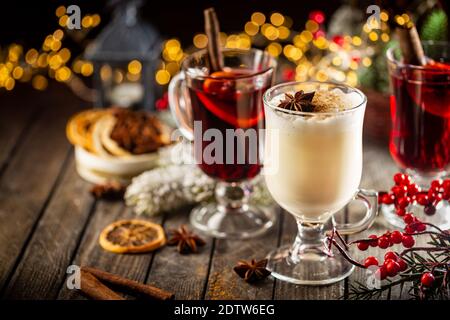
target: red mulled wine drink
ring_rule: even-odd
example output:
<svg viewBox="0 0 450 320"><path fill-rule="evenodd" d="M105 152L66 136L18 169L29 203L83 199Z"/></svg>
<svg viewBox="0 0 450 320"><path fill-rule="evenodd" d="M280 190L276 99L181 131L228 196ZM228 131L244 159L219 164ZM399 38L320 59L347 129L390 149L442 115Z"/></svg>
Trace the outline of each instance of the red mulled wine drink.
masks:
<svg viewBox="0 0 450 320"><path fill-rule="evenodd" d="M197 52L186 58L182 65L182 72L173 79L169 87L169 99L171 110L184 137L193 142L195 161L203 172L216 180L215 195L215 202L200 205L191 211L190 222L195 228L202 232L218 238L249 238L262 234L273 226L276 219L275 213L270 210L263 210L250 201L251 192L255 184L254 179L261 170L260 146L263 133L258 130L263 128L264 124L263 93L271 86L276 62L267 52L252 49L250 50L221 50L223 60L220 64L205 51ZM219 69L215 65L220 65Z"/></svg>
<svg viewBox="0 0 450 320"><path fill-rule="evenodd" d="M211 129L215 129L219 131L223 139L221 144L216 144L220 150L212 148L217 141L208 141L202 138L201 145L201 159L197 159L200 167L209 176L230 182L253 178L260 172L259 145L259 130L264 124L264 116L262 96L268 86L256 86L245 77L251 76L251 72L247 70L230 70L225 72L214 72L209 79L194 81L195 85L189 88L190 99L193 112L193 119L201 125L201 135L205 138L205 132ZM215 161L207 161L208 145L210 150L220 154L213 154Z"/></svg>
<svg viewBox="0 0 450 320"><path fill-rule="evenodd" d="M390 144L391 155L400 167L413 170L425 176L436 176L448 170L450 165L450 65L440 63L425 66L418 69L414 68L391 72L392 93L391 98L391 110L392 126Z"/></svg>
<svg viewBox="0 0 450 320"><path fill-rule="evenodd" d="M450 45L446 42L428 42L422 43L423 50L417 46L421 42L411 41L417 49L415 56L420 58L414 59L417 63L409 63L405 62L407 56L412 50L401 50L394 46L387 51L388 62L391 86L391 120L390 151L392 157L399 167L412 177L415 183L425 190L430 189L430 181L448 177L450 168ZM450 228L450 207L446 202L433 199L433 210L424 211L421 206L417 206L413 199L406 209L422 221L431 223L445 229ZM383 206L383 212L387 221L398 227L405 226L402 217L397 214L393 206Z"/></svg>

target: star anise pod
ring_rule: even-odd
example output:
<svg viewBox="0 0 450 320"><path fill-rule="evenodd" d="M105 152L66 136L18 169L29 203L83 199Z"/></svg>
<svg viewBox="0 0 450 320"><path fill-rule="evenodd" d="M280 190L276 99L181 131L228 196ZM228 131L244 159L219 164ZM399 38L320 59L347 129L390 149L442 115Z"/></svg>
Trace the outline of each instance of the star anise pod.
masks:
<svg viewBox="0 0 450 320"><path fill-rule="evenodd" d="M198 246L202 246L207 243L200 237L194 233L187 229L186 225L182 225L182 226L175 230L171 230L171 236L168 241L167 244L171 246L177 245L177 249L179 253L184 254L197 252Z"/></svg>
<svg viewBox="0 0 450 320"><path fill-rule="evenodd" d="M288 93L285 94L285 99L281 101L278 107L294 111L309 112L313 112L315 108L314 104L312 102L315 92L305 93L302 89L293 95Z"/></svg>
<svg viewBox="0 0 450 320"><path fill-rule="evenodd" d="M261 280L265 278L272 273L266 269L267 259L257 261L253 259L249 262L243 260L239 261L237 265L233 269L239 276L249 283L253 283L257 281Z"/></svg>
<svg viewBox="0 0 450 320"><path fill-rule="evenodd" d="M97 184L92 187L90 191L91 194L97 199L112 200L110 201L118 200L122 200L125 192L125 186L120 183L116 181L110 181L103 184Z"/></svg>

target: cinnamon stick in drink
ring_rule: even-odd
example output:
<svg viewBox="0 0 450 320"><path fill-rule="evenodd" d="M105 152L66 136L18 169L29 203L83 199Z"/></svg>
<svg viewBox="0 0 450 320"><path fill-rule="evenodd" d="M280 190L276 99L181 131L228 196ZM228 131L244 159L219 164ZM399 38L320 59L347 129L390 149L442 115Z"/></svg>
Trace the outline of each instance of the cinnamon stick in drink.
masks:
<svg viewBox="0 0 450 320"><path fill-rule="evenodd" d="M125 300L124 298L103 284L94 276L90 273L82 269L80 272L81 278L81 286L80 290L88 297L92 299L99 300Z"/></svg>
<svg viewBox="0 0 450 320"><path fill-rule="evenodd" d="M81 267L81 270L91 274L100 280L105 282L116 286L129 291L132 293L139 293L146 296L156 300L169 300L174 299L174 294L147 284L143 284L133 280L129 279L110 273L95 268L87 267Z"/></svg>
<svg viewBox="0 0 450 320"><path fill-rule="evenodd" d="M216 13L214 8L209 8L204 10L205 28L205 32L208 38L208 42L207 49L209 58L210 66L210 74L217 71L221 71L223 68L223 58L222 53L220 49L220 28Z"/></svg>
<svg viewBox="0 0 450 320"><path fill-rule="evenodd" d="M403 58L403 62L406 64L421 66L426 65L428 62L423 49L419 35L415 26L412 22L409 22L404 25L397 25L397 32L399 43L400 48Z"/></svg>

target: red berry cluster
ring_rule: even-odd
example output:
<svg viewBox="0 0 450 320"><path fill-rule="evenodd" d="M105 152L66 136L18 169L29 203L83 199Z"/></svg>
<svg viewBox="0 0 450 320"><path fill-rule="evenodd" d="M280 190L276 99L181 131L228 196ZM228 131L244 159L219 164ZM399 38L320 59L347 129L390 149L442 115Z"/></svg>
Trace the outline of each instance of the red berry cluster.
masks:
<svg viewBox="0 0 450 320"><path fill-rule="evenodd" d="M360 240L356 241L358 249L363 251L367 250L369 246L374 247L378 247L382 249L385 249L394 245L395 244L402 244L406 248L410 248L414 246L415 242L414 238L407 232L403 233L397 230L393 231L386 231L382 236L370 235L368 239Z"/></svg>
<svg viewBox="0 0 450 320"><path fill-rule="evenodd" d="M407 210L410 204L416 203L424 207L424 213L428 215L433 215L436 211L436 205L443 200L450 201L450 179L444 180L435 180L431 182L430 189L427 191L423 190L416 184L412 180L408 175L400 173L394 174L394 181L395 185L391 188L390 192L380 193L379 204L394 205L398 216L403 217L407 214Z"/></svg>
<svg viewBox="0 0 450 320"><path fill-rule="evenodd" d="M385 253L383 264L380 265L378 261L375 257L371 256L367 257L364 262L364 266L367 268L373 265L378 267L378 268L375 274L376 278L382 280L386 279L388 277L395 277L399 272L403 272L407 269L407 265L405 261L396 253L392 251L389 251Z"/></svg>
<svg viewBox="0 0 450 320"><path fill-rule="evenodd" d="M434 277L433 273L429 272L426 272L422 274L421 280L421 284L426 287L432 287L435 281L435 277Z"/></svg>

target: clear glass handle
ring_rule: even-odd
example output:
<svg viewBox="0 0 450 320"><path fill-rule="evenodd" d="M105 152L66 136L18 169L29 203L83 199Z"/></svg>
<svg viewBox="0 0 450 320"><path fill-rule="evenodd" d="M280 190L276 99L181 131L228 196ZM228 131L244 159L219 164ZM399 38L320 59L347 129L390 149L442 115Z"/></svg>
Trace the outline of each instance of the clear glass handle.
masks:
<svg viewBox="0 0 450 320"><path fill-rule="evenodd" d="M192 111L190 101L187 90L186 85L184 72L179 72L172 80L169 85L168 91L169 105L173 116L177 124L177 125L184 137L190 141L193 141L194 136L193 131L193 122Z"/></svg>
<svg viewBox="0 0 450 320"><path fill-rule="evenodd" d="M353 200L361 200L365 204L366 208L366 213L363 219L355 223L346 223L342 224L336 223L333 218L334 225L340 234L344 235L348 235L358 233L367 229L371 226L377 216L378 212L378 193L373 190L367 190L361 189L355 196Z"/></svg>

